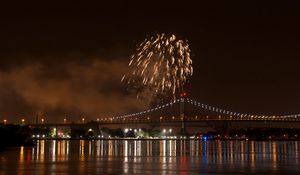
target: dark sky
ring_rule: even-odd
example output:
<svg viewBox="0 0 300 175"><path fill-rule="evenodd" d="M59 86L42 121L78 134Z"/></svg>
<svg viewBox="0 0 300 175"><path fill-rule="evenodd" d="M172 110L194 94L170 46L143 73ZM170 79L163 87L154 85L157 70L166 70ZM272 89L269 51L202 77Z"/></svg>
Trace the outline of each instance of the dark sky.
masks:
<svg viewBox="0 0 300 175"><path fill-rule="evenodd" d="M300 73L299 69L300 61L300 4L295 1L280 1L282 3L254 1L202 1L195 3L190 3L186 1L166 3L149 1L137 2L116 1L108 3L88 4L63 3L51 4L41 4L31 3L2 5L0 15L0 118L8 118L12 120L17 120L23 116L30 118L37 113L45 115L50 119L58 119L65 115L74 117L85 116L91 119L101 116L112 115L140 110L147 108L148 100L136 100L133 94L129 95L125 93L120 81L122 76L127 70L126 65L137 44L149 35L156 33L173 33L181 38L188 39L192 52L195 72L187 87L188 92L190 97L208 104L234 111L258 114L289 114L300 113Z"/></svg>

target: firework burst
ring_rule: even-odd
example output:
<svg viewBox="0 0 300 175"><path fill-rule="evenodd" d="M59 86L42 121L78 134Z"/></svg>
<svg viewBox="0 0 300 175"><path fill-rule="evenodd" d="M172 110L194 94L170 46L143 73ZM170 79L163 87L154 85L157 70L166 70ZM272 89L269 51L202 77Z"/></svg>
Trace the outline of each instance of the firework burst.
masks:
<svg viewBox="0 0 300 175"><path fill-rule="evenodd" d="M166 34L157 34L146 39L141 43L137 47L136 51L131 57L129 64L130 72L122 77L122 81L128 84L140 84L155 90L156 93L163 94L167 93L173 95L174 98L177 93L182 92L184 86L189 78L193 73L192 61L190 57L190 50L187 41L179 40L175 35L171 34Z"/></svg>

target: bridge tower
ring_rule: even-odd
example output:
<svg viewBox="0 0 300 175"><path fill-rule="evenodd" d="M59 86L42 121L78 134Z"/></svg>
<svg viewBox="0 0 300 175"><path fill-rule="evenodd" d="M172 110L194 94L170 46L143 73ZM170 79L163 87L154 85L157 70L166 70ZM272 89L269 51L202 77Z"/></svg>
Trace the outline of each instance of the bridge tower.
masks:
<svg viewBox="0 0 300 175"><path fill-rule="evenodd" d="M186 132L185 117L185 103L187 94L188 93L184 92L180 94L180 111L181 127L181 134L185 134Z"/></svg>

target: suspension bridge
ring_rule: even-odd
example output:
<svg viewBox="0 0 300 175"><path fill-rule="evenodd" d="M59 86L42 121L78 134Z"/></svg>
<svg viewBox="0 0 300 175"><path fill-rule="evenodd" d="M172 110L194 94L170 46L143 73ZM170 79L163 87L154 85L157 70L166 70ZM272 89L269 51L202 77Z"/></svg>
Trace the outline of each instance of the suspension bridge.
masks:
<svg viewBox="0 0 300 175"><path fill-rule="evenodd" d="M110 127L114 128L119 127L143 127L147 126L156 127L154 126L163 127L175 127L180 128L181 132L185 132L187 127L197 127L226 128L230 127L237 128L261 127L278 128L300 128L300 114L284 115L262 115L242 113L227 110L205 104L187 97L186 94L182 94L181 97L168 103L163 104L143 111L112 117L100 118L95 121L100 127ZM78 123L73 123L69 122L67 123L37 123L32 126L55 126L84 125L84 122Z"/></svg>

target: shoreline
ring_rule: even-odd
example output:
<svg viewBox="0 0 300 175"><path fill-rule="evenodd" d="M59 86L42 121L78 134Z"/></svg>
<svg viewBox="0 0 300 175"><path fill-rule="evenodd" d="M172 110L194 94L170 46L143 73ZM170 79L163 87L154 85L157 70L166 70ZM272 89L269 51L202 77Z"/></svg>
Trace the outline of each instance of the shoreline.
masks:
<svg viewBox="0 0 300 175"><path fill-rule="evenodd" d="M94 141L103 140L132 140L137 141L160 140L186 140L190 141L194 140L206 142L204 141L299 141L300 143L300 140L290 139L201 139L183 138L147 138L143 139L139 138L91 138L93 139L87 138L33 138L29 140L33 140L31 141L40 140L90 140Z"/></svg>

